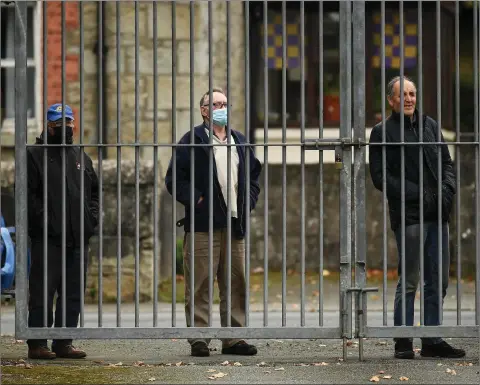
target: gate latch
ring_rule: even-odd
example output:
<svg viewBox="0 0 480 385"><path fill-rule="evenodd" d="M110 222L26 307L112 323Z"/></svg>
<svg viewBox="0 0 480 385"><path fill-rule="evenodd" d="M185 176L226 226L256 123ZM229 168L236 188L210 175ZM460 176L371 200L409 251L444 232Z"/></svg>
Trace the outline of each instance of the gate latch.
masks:
<svg viewBox="0 0 480 385"><path fill-rule="evenodd" d="M330 150L335 150L335 165L337 170L342 170L343 166L343 149L347 146L356 146L360 147L366 145L366 142L360 139L352 141L351 138L336 139L324 138L320 138L316 139L305 139L303 143L305 150L315 150L319 151Z"/></svg>

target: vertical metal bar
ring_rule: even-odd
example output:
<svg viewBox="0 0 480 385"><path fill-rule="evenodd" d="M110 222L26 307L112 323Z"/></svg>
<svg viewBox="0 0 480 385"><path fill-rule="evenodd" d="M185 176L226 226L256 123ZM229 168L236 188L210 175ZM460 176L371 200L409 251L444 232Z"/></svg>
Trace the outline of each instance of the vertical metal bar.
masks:
<svg viewBox="0 0 480 385"><path fill-rule="evenodd" d="M232 215L231 208L232 199L231 192L231 145L231 102L231 69L230 71L231 63L231 47L230 43L231 37L230 25L231 21L231 17L230 0L227 0L226 5L226 17L227 59L226 57L227 65L227 94L228 100L227 119L228 123L227 128L227 205L227 245L226 249L227 253L227 326L231 327L231 219Z"/></svg>
<svg viewBox="0 0 480 385"><path fill-rule="evenodd" d="M405 146L401 146L401 269L402 313L402 325L406 325L406 288L405 255L405 230L406 232L405 220ZM400 43L400 108L401 142L404 142L404 76L404 6L403 2L400 2L399 19Z"/></svg>
<svg viewBox="0 0 480 385"><path fill-rule="evenodd" d="M442 152L445 150L442 145L438 145L437 170L437 181L438 217L438 297L438 301L439 305L438 309L439 315L439 324L443 324L443 284L442 280L443 276L443 265L442 261L443 257L442 224ZM440 143L442 135L442 116L441 112L442 108L442 93L441 80L442 76L441 71L441 4L440 0L436 0L436 57L437 109L437 121L438 125L437 140Z"/></svg>
<svg viewBox="0 0 480 385"><path fill-rule="evenodd" d="M324 300L323 281L324 259L324 189L323 156L323 151L319 151L319 260L319 303L319 326L323 326L324 322ZM324 54L323 52L324 48L323 25L324 21L323 2L319 2L319 138L323 138L324 121L323 117L324 79L324 70L323 66Z"/></svg>
<svg viewBox="0 0 480 385"><path fill-rule="evenodd" d="M172 327L176 327L176 257L177 246L176 231L176 220L177 214L176 205L177 189L176 166L176 147L172 145L172 177L173 181L172 186L172 320ZM172 44L172 88L171 92L172 102L172 144L176 143L176 92L177 59L176 52L177 52L176 33L176 1L171 1L171 16L172 22L171 26Z"/></svg>
<svg viewBox="0 0 480 385"><path fill-rule="evenodd" d="M457 262L457 267L456 272L457 282L456 286L457 290L457 325L461 325L461 297L462 293L461 278L461 200L460 166L461 158L461 146L457 144L455 147L456 182L456 230ZM459 18L460 9L459 0L456 0L455 7L455 98L456 142L461 142L460 119L460 61L459 57L460 41L460 16Z"/></svg>
<svg viewBox="0 0 480 385"><path fill-rule="evenodd" d="M476 258L476 265L477 271L480 267L480 195L480 177L479 173L480 167L479 162L479 104L480 100L479 89L479 44L479 3L474 1L474 65L473 69L474 75L474 92L475 96L474 111L474 127L475 149L475 222L476 246L475 250ZM476 303L475 310L475 315L476 325L480 325L480 274L476 274L475 285L475 299Z"/></svg>
<svg viewBox="0 0 480 385"><path fill-rule="evenodd" d="M135 223L135 302L135 327L139 327L139 302L140 280L140 243L139 239L140 235L139 225L140 219L140 212L139 205L140 201L139 184L139 166L140 158L139 153L140 149L138 145L139 141L140 100L139 99L139 19L139 5L138 1L135 1Z"/></svg>
<svg viewBox="0 0 480 385"><path fill-rule="evenodd" d="M212 326L213 320L213 308L214 280L213 255L213 189L214 167L213 169L214 155L214 149L212 145L209 148L209 201L209 228L208 251L209 275L209 326ZM212 1L208 1L208 35L209 57L209 116L213 117L213 35L213 25L212 27L213 19L213 12ZM212 122L209 122L209 144L213 145L213 126Z"/></svg>
<svg viewBox="0 0 480 385"><path fill-rule="evenodd" d="M387 202L386 161L386 146L382 145L382 195L383 231L382 238L383 274L383 325L387 327L388 321L387 311L388 285L387 276L388 264L387 213L388 211ZM386 86L385 59L385 1L381 0L381 94L382 134L382 142L386 143L386 111L385 104L386 94L385 90Z"/></svg>
<svg viewBox="0 0 480 385"><path fill-rule="evenodd" d="M268 254L269 250L268 246L269 225L268 216L269 212L268 189L268 141L268 134L269 94L268 71L269 73L268 62L268 4L266 0L263 1L263 32L264 42L263 40L264 54L264 184L265 188L264 197L265 195L264 204L264 318L264 326L268 326Z"/></svg>
<svg viewBox="0 0 480 385"><path fill-rule="evenodd" d="M80 295L80 301L81 305L80 312L80 326L84 328L84 303L85 281L84 272L85 274L85 262L84 221L85 216L84 214L85 210L84 203L85 190L84 183L85 174L84 153L85 148L82 145L80 149L81 159L81 179L80 188L81 192L80 201L80 288L81 286ZM84 66L84 16L83 1L79 1L79 12L80 34L80 61L79 65L80 81L80 144L84 144L84 72L83 70ZM46 46L46 37L43 42ZM44 63L46 59L46 56L44 56ZM46 170L46 165L43 169ZM45 180L49 180L46 177Z"/></svg>
<svg viewBox="0 0 480 385"><path fill-rule="evenodd" d="M43 305L43 323L44 327L48 327L48 288L47 284L48 280L48 183L43 183L43 203L44 207L43 220L43 293L44 300ZM48 107L48 68L48 44L47 33L48 29L47 20L47 3L42 3L43 19L42 21L43 25L43 97L42 114L44 117L44 124L43 128L44 132L43 141L46 146L48 142L47 137L48 124L46 110ZM48 148L45 146L43 153L43 160L44 180L48 180ZM82 305L80 318L81 326L83 326L83 307ZM82 304L85 302L81 301Z"/></svg>
<svg viewBox="0 0 480 385"><path fill-rule="evenodd" d="M195 202L195 149L193 145L195 141L194 124L194 50L195 28L194 22L195 6L195 2L190 2L190 142L192 145L190 148L190 174L191 178L190 187L190 251L191 255L190 270L190 306L190 323L192 327L195 326L194 321L194 281L195 269L194 260L195 262L194 253L195 249L194 245L195 237L195 209L197 202Z"/></svg>
<svg viewBox="0 0 480 385"><path fill-rule="evenodd" d="M154 174L154 196L153 209L154 213L153 252L154 276L153 299L153 327L156 327L158 323L158 235L158 156L158 76L157 59L158 51L157 28L157 2L153 0L153 67L154 71L153 76L154 121L154 130L153 137L154 146L153 150Z"/></svg>
<svg viewBox="0 0 480 385"><path fill-rule="evenodd" d="M21 333L27 329L27 297L28 293L27 284L27 222L28 218L27 213L27 149L26 145L27 137L27 93L26 95L27 85L26 67L27 61L26 45L27 33L26 27L27 17L27 2L16 2L15 3L15 129L15 212L16 234L16 272L15 280L16 284L15 323L16 333Z"/></svg>
<svg viewBox="0 0 480 385"><path fill-rule="evenodd" d="M118 144L117 149L117 200L116 204L117 216L117 310L117 327L121 327L121 297L122 295L121 289L122 241L122 175L121 171L122 157L122 147ZM121 143L121 66L120 62L121 58L121 52L120 29L121 24L120 3L116 1L116 65L117 103L117 139L117 144Z"/></svg>
<svg viewBox="0 0 480 385"><path fill-rule="evenodd" d="M351 313L351 297L347 290L351 287L352 274L351 270L352 254L352 239L351 194L351 177L352 155L350 148L343 148L343 165L340 174L340 199L339 203L340 221L340 298L341 304L340 321L342 326L343 352L344 359L347 359L346 342L346 338L350 337L352 324ZM340 73L348 74L351 73L351 57L352 45L351 34L352 30L351 21L351 1L345 1L339 3L340 11ZM340 136L343 138L351 138L352 133L351 118L351 112L352 108L351 97L352 90L351 88L352 80L350 76L340 76Z"/></svg>
<svg viewBox="0 0 480 385"><path fill-rule="evenodd" d="M355 1L353 4L353 18L352 22L353 30L353 61L353 73L354 107L354 140L360 140L365 141L365 72L366 68L365 63L365 1ZM354 241L355 253L355 287L362 288L366 286L366 234L365 211L365 177L366 149L364 147L354 149L354 204L355 208L354 215L355 243ZM365 326L362 322L366 319L366 314L361 315L361 311L365 312L366 310L363 306L363 295L359 292L356 303L356 330L359 340L359 358L363 361L363 332L362 327Z"/></svg>
<svg viewBox="0 0 480 385"><path fill-rule="evenodd" d="M424 187L424 158L423 145L420 145L419 152L419 169L420 173L419 178L420 192L419 196L420 224L419 250L420 262L420 324L424 326L424 243L424 197L423 193ZM417 100L419 100L418 108L420 117L423 117L423 26L422 1L420 0L418 6L418 86L418 96ZM418 119L419 131L419 141L423 143L423 118Z"/></svg>
<svg viewBox="0 0 480 385"><path fill-rule="evenodd" d="M65 113L66 83L66 35L65 4L63 1L61 4L61 65L62 91L62 264L61 296L62 302L62 327L66 327L66 230L66 211L67 207L66 196L66 149L65 145L66 141Z"/></svg>
<svg viewBox="0 0 480 385"><path fill-rule="evenodd" d="M305 326L305 148L301 146L301 310L301 326ZM305 8L304 1L300 1L300 59L301 73L300 88L301 128L301 143L303 143L305 139Z"/></svg>
<svg viewBox="0 0 480 385"><path fill-rule="evenodd" d="M98 326L103 327L103 313L102 309L103 305L103 214L103 157L104 151L102 147L98 147L98 162L99 196L99 211L98 218L99 222L98 229L99 234L98 255ZM103 68L102 64L103 60L103 27L102 29L103 12L104 8L101 4L98 8L98 38L99 42L98 47L98 65L97 69L98 73L97 95L98 99L98 112L97 116L98 138L98 143L103 145Z"/></svg>
<svg viewBox="0 0 480 385"><path fill-rule="evenodd" d="M282 326L286 326L286 317L287 305L286 301L287 295L287 244L286 240L287 236L286 224L287 222L286 197L286 188L287 178L286 174L287 170L286 163L286 155L287 149L285 145L282 148ZM286 1L282 1L282 143L286 143L286 95L287 89L286 85L287 59L287 42Z"/></svg>
<svg viewBox="0 0 480 385"><path fill-rule="evenodd" d="M245 264L246 286L245 307L246 311L245 318L245 326L249 328L249 313L250 291L250 260L251 256L250 251L250 211L251 207L250 202L250 158L249 154L250 148L245 148L246 158L245 162L246 174L246 190L245 194L246 210L246 223L245 246ZM246 142L250 144L250 20L249 16L250 8L250 4L248 0L246 0L245 3L244 15L245 19L245 98L245 126Z"/></svg>

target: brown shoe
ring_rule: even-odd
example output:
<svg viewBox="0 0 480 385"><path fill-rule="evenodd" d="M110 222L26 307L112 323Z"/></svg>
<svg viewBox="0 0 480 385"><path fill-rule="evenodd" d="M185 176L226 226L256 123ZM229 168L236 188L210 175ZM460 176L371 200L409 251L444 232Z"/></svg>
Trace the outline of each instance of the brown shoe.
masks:
<svg viewBox="0 0 480 385"><path fill-rule="evenodd" d="M45 360L54 359L56 358L56 354L49 349L48 347L42 346L33 346L28 348L28 358L31 359L36 359Z"/></svg>
<svg viewBox="0 0 480 385"><path fill-rule="evenodd" d="M53 345L52 349L56 355L57 358L80 359L86 357L86 353L80 349L76 349L73 345Z"/></svg>

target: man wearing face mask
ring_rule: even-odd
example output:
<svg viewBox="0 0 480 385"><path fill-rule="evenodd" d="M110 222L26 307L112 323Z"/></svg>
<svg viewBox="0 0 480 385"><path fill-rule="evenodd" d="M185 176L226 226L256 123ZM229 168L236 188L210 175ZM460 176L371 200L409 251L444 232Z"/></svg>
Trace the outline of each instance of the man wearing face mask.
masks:
<svg viewBox="0 0 480 385"><path fill-rule="evenodd" d="M81 259L84 258L84 282L86 282L88 243L98 222L98 181L90 158L87 154L83 155L84 160L82 168L82 156L80 148L66 145L63 158L62 146L49 146L47 150L47 170L44 170L44 147L28 147L27 152L28 192L28 229L31 242L31 264L29 280L29 310L28 327L44 327L44 306L47 306L47 326L51 327L53 323L53 296L57 294L55 314L55 327L63 327L62 313L62 234L65 230L66 276L66 310L65 327L77 327L81 304L81 264ZM73 144L74 115L71 108L67 104L63 112L61 103L50 106L47 112L47 126L35 143L43 145L46 134L47 145L60 145L63 141L63 114L65 118L65 144ZM75 358L84 358L86 353L72 346L72 340L54 340L50 351L46 340L28 340L28 357L32 359ZM44 241L47 243L47 304L44 303ZM47 199L46 206L48 222L46 240L44 240L44 201L43 186L47 183ZM62 182L66 184L65 229L62 228ZM84 212L81 214L81 177L83 171L84 177ZM84 221L83 231L84 255L81 255L81 215ZM62 162L65 162L65 180L62 181Z"/></svg>
<svg viewBox="0 0 480 385"><path fill-rule="evenodd" d="M229 241L227 231L227 212L228 196L230 196L231 214L231 322L231 327L245 327L245 299L246 295L245 260L246 199L250 200L250 210L254 210L260 191L258 180L261 169L261 165L250 146L231 146L231 166L228 170L227 135L227 99L222 89L215 87L212 91L212 117L210 118L209 92L205 93L200 100L200 107L203 123L194 128L194 144L201 144L195 148L194 157L194 229L190 229L190 218L191 198L190 192L191 180L190 158L191 148L184 146L176 147L176 200L185 206L185 218L177 222L178 227L183 224L185 231L183 254L185 277L185 307L187 327L207 327L209 315L209 169L209 127L212 121L213 141L213 205L213 273L217 276L220 293L220 317L222 327L228 326L227 313L227 287L229 279L227 269L227 245ZM222 354L253 355L257 353L256 347L240 339L223 339L222 344ZM192 356L209 356L209 339L189 339ZM170 161L165 183L168 191L173 194L173 162ZM239 132L231 128L231 144L245 144L245 137ZM194 267L191 266L190 239L190 231L194 231ZM187 132L178 143L183 144L190 144L191 133ZM192 298L194 303L194 326L190 322L190 309ZM193 269L194 277L194 293L190 292L190 275ZM246 191L247 186L246 179L248 174L250 178L250 191ZM228 195L228 174L231 174L230 193ZM249 156L249 175L246 170L246 160Z"/></svg>

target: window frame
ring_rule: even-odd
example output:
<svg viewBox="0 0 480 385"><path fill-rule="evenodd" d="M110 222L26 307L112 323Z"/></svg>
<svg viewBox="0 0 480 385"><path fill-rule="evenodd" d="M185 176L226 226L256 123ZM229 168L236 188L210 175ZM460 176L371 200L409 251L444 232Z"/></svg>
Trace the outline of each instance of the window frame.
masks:
<svg viewBox="0 0 480 385"><path fill-rule="evenodd" d="M41 125L42 121L41 117L42 115L41 91L42 87L42 59L41 55L42 35L42 12L43 2L39 0L27 2L27 7L33 7L33 58L27 58L27 68L34 68L35 72L33 89L35 99L34 106L35 118L27 118L27 129L28 137L36 134ZM15 117L11 118L4 118L0 123L0 135L2 146L11 147L15 147ZM9 68L15 68L15 58L9 58L7 59L0 59L0 69ZM0 3L1 8L11 8L15 5Z"/></svg>

